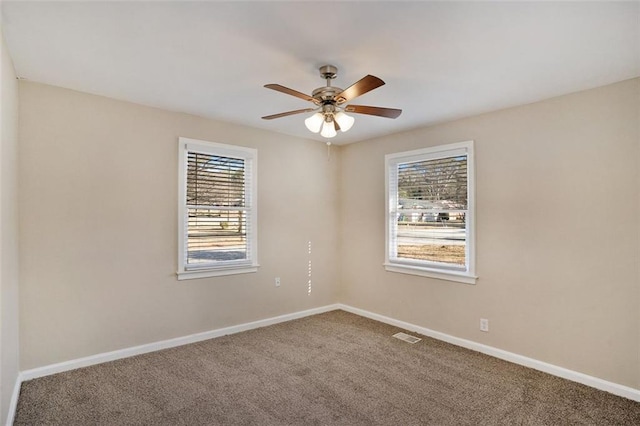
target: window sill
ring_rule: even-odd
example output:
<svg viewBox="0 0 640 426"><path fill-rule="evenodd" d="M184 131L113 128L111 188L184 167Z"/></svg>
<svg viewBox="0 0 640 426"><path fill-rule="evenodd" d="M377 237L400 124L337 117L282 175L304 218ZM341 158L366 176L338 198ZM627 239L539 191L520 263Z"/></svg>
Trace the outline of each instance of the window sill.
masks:
<svg viewBox="0 0 640 426"><path fill-rule="evenodd" d="M246 266L235 266L226 268L204 269L196 269L184 271L180 271L176 272L178 280L183 280L203 278L222 276L232 275L257 272L259 265L248 265Z"/></svg>
<svg viewBox="0 0 640 426"><path fill-rule="evenodd" d="M467 273L462 272L438 270L416 266L413 266L397 264L386 263L384 264L386 271L406 274L415 275L444 280L459 282L467 284L475 284L478 277Z"/></svg>

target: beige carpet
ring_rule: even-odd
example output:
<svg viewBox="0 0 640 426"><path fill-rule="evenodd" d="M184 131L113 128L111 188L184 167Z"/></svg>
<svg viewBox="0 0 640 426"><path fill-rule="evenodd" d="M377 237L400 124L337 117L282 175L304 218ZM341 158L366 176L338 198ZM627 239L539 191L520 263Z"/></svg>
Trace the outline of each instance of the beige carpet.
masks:
<svg viewBox="0 0 640 426"><path fill-rule="evenodd" d="M640 425L640 404L629 400L429 338L413 345L390 337L400 329L341 311L335 311L273 326L23 382L15 421L17 425L485 425Z"/></svg>

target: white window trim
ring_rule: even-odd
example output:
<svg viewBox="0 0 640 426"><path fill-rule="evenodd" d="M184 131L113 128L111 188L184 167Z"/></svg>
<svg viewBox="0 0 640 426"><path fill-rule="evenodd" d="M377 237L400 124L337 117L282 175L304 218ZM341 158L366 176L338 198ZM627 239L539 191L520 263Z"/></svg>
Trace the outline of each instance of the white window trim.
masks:
<svg viewBox="0 0 640 426"><path fill-rule="evenodd" d="M178 262L177 279L181 280L232 275L257 272L259 266L258 262L257 241L257 218L258 214L257 203L257 164L258 154L256 149L239 146L217 143L181 137L178 141L179 161L178 192ZM185 217L186 211L185 205L187 181L186 177L187 167L187 151L199 151L249 160L252 179L249 183L251 196L250 202L251 210L250 225L251 233L248 237L249 251L252 257L247 261L239 261L235 264L229 262L219 266L206 265L201 267L192 267L186 270L185 247L187 242L185 237L186 231Z"/></svg>
<svg viewBox="0 0 640 426"><path fill-rule="evenodd" d="M475 284L477 279L475 272L475 172L474 145L473 141L467 141L442 145L410 151L388 154L385 157L385 259L384 266L387 271L421 276L470 284ZM397 167L397 164L422 159L426 156L433 159L455 155L456 151L467 154L467 167L468 172L467 179L468 197L466 241L466 253L467 265L462 270L447 268L444 264L442 268L434 267L435 262L429 262L429 266L424 265L424 262L419 262L390 260L391 247L390 242L391 231L394 219L390 214L392 203L397 203L397 199L392 199L389 184L391 171L391 167Z"/></svg>

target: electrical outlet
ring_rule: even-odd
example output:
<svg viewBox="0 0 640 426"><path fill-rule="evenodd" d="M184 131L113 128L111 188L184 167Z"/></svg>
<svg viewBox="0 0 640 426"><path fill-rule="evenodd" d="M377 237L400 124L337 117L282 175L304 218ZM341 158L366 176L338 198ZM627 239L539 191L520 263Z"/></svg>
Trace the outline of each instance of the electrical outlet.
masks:
<svg viewBox="0 0 640 426"><path fill-rule="evenodd" d="M480 330L484 332L488 332L489 330L489 320L487 319L481 318L480 321Z"/></svg>
<svg viewBox="0 0 640 426"><path fill-rule="evenodd" d="M281 283L280 278L281 277L276 277L275 280L275 286L278 287L279 287Z"/></svg>

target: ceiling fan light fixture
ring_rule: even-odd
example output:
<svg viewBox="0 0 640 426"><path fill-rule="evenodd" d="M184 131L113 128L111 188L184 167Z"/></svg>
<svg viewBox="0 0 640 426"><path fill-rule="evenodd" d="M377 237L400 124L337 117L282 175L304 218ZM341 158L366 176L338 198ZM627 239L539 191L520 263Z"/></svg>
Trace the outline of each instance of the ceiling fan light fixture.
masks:
<svg viewBox="0 0 640 426"><path fill-rule="evenodd" d="M340 111L334 115L334 118L340 127L340 129L344 132L348 131L353 125L355 120L355 118L344 113L344 112Z"/></svg>
<svg viewBox="0 0 640 426"><path fill-rule="evenodd" d="M326 80L326 86L317 88L309 95L278 84L267 84L263 87L273 90L313 103L315 107L295 110L265 116L261 119L270 120L305 113L314 112L311 116L304 120L306 128L313 133L320 133L325 138L334 138L339 131L346 132L351 129L355 121L354 117L347 115L344 111L351 113L368 115L395 119L401 114L402 110L393 108L388 108L360 105L342 105L385 84L383 80L372 75L367 75L344 90L331 84L331 80L337 76L337 67L330 65L326 65L319 68L321 77Z"/></svg>
<svg viewBox="0 0 640 426"><path fill-rule="evenodd" d="M305 125L310 132L316 133L320 132L322 126L324 122L324 116L323 114L318 112L314 114L306 119L305 120Z"/></svg>
<svg viewBox="0 0 640 426"><path fill-rule="evenodd" d="M324 121L324 123L322 126L321 136L325 137L326 138L332 138L336 136L337 134L333 121Z"/></svg>

